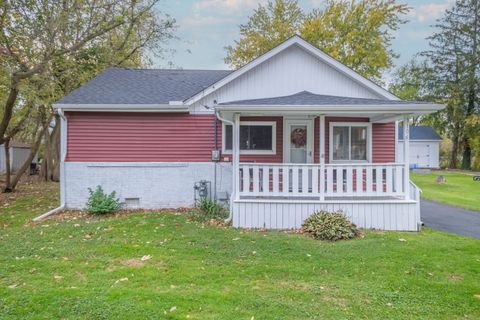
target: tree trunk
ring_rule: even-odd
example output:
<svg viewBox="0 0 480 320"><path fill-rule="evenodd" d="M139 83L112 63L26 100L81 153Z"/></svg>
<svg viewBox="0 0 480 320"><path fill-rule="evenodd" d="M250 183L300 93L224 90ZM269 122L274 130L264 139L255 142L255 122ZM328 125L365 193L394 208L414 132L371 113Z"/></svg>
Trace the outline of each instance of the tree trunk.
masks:
<svg viewBox="0 0 480 320"><path fill-rule="evenodd" d="M51 158L52 162L50 168L50 177L51 181L60 182L60 134L61 124L60 117L57 113L55 116L55 126L50 137L50 144Z"/></svg>
<svg viewBox="0 0 480 320"><path fill-rule="evenodd" d="M44 140L44 156L39 179L46 181L53 181L58 182L60 173L60 116L56 114L55 119L55 125L51 134L46 129Z"/></svg>
<svg viewBox="0 0 480 320"><path fill-rule="evenodd" d="M461 168L464 170L470 170L471 168L471 148L468 139L465 139L464 144L464 149L463 153L462 162Z"/></svg>
<svg viewBox="0 0 480 320"><path fill-rule="evenodd" d="M6 174L6 178L4 190L6 192L10 192L8 189L9 184L10 186L11 180L11 170L10 151L10 140L8 139L4 141L5 156Z"/></svg>
<svg viewBox="0 0 480 320"><path fill-rule="evenodd" d="M452 139L452 148L450 156L450 160L449 167L452 169L456 169L457 167L457 163L459 147L458 139Z"/></svg>
<svg viewBox="0 0 480 320"><path fill-rule="evenodd" d="M26 160L25 161L16 173L10 184L6 187L5 192L13 192L15 189L22 176L29 167L38 150L45 132L47 129L51 120L50 116L49 119L45 122L37 136L35 141Z"/></svg>

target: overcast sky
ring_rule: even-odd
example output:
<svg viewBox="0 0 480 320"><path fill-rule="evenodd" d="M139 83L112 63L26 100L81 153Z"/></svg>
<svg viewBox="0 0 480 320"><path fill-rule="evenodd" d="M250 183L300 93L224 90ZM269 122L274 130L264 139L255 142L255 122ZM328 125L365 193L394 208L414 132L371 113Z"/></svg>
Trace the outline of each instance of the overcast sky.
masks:
<svg viewBox="0 0 480 320"><path fill-rule="evenodd" d="M231 44L239 37L238 26L246 21L258 4L267 2L259 0L165 0L158 8L176 18L179 27L177 31L180 40L171 42L169 46L177 52L169 58L176 67L187 69L224 69L229 68L223 62L226 52L224 47ZM427 48L426 37L433 32L431 26L437 18L441 17L446 8L453 4L453 0L411 0L406 2L412 9L407 18L411 20L399 30L393 43L393 48L396 53L400 54L400 58L396 62L397 66L403 64L411 59L414 54ZM300 5L306 12L321 5L322 0L299 0ZM156 61L155 67L167 67L166 61Z"/></svg>

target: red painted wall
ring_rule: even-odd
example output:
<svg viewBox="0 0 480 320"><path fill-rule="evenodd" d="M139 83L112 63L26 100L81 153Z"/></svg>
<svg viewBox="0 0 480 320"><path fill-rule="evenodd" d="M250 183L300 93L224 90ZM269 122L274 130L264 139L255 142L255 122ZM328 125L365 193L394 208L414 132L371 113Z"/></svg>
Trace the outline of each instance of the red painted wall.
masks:
<svg viewBox="0 0 480 320"><path fill-rule="evenodd" d="M112 113L78 112L69 112L65 114L68 119L67 161L130 162L206 162L211 161L211 152L214 148L214 115L193 115L185 113ZM373 125L373 162L395 162L395 123ZM276 155L241 155L241 162L256 162L279 163L283 162L283 117L241 117L243 121L277 121ZM326 117L325 140L326 161L328 164L329 152L329 122L334 121L342 122L353 121L369 121L364 118L338 118ZM319 118L315 122L314 159L315 163L319 163ZM221 151L222 132L221 122L218 120L218 145ZM222 155L228 157L231 162L232 155Z"/></svg>

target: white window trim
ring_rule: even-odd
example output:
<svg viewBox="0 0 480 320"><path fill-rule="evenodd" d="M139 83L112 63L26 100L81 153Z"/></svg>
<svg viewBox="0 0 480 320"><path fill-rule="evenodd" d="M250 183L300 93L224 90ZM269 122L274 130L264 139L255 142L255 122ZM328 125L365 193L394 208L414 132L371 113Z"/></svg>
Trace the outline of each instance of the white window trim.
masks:
<svg viewBox="0 0 480 320"><path fill-rule="evenodd" d="M272 129L272 150L240 150L240 154L259 155L276 155L276 146L277 142L276 129L276 125L277 125L276 121L240 121L240 126L247 126L252 125L261 126L270 126ZM226 125L224 122L222 125L222 154L232 154L232 150L225 149L226 143Z"/></svg>
<svg viewBox="0 0 480 320"><path fill-rule="evenodd" d="M372 124L369 122L330 122L329 127L329 163L371 163L372 157ZM367 160L333 160L333 128L336 127L346 127L344 126L351 127L367 127ZM351 143L350 138L348 143ZM349 147L349 153L350 151L350 145Z"/></svg>

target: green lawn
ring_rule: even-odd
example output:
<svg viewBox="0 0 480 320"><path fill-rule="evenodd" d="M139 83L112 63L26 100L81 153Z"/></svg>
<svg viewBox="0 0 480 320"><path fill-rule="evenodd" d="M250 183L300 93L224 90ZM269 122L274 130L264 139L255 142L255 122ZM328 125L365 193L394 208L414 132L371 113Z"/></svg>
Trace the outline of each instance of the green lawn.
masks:
<svg viewBox="0 0 480 320"><path fill-rule="evenodd" d="M411 178L423 191L421 195L423 198L440 202L472 210L476 210L480 211L480 181L473 181L473 173L468 174L463 172L433 171L429 174L425 174L411 173ZM436 176L443 175L446 179L446 183L436 183Z"/></svg>
<svg viewBox="0 0 480 320"><path fill-rule="evenodd" d="M480 241L427 229L421 233L367 232L364 238L336 243L319 242L300 234L277 232L257 232L207 226L188 222L185 216L172 213L141 213L108 218L50 219L38 224L29 223L29 219L55 205L55 187L43 186L40 193L30 192L14 199L3 199L0 205L0 319L11 319L268 319L480 319Z"/></svg>

